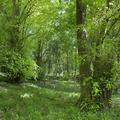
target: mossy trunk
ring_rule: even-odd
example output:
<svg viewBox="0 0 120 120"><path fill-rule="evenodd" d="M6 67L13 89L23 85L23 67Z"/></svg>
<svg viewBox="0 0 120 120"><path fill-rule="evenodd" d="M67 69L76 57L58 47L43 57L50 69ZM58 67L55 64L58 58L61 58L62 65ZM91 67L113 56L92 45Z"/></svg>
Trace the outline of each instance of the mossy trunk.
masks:
<svg viewBox="0 0 120 120"><path fill-rule="evenodd" d="M14 49L19 48L20 48L20 1L18 0L12 0L12 11L11 20L12 26L11 24L11 29L10 34L11 32L10 44L13 50L14 47Z"/></svg>
<svg viewBox="0 0 120 120"><path fill-rule="evenodd" d="M90 109L94 107L98 109L105 109L110 107L110 100L112 93L112 89L107 87L107 82L111 82L112 74L113 61L111 61L111 58L108 54L107 58L103 59L104 58L103 56L99 57L98 58L100 50L98 50L96 51L98 55L97 57L96 55L94 61L92 60L90 56L90 52L89 48L85 47L89 45L89 41L87 41L86 36L86 34L83 27L85 23L86 13L86 7L82 0L76 0L76 23L78 27L77 30L78 49L78 53L79 57L83 59L83 60L80 61L79 73L79 80L81 89L80 90L80 97L78 101L79 106L80 104L81 110L86 109ZM99 87L100 92L96 95L93 95L93 90L94 82L97 82ZM96 41L96 48L98 48L103 44L103 40L101 43L101 39ZM103 27L100 34L104 35L105 31L105 27L103 22ZM93 71L91 71L91 62L93 65ZM108 0L106 1L109 6ZM110 3L111 1L111 0L109 1Z"/></svg>
<svg viewBox="0 0 120 120"><path fill-rule="evenodd" d="M110 100L111 102L112 91L112 87L108 87L109 82L110 83L112 84L112 74L113 62L112 60L108 60L110 59L109 57L104 59L103 59L100 57L96 57L94 64L94 72L93 79L99 83L99 87L100 87L99 89L101 90L99 95L95 97L92 98L97 102L100 103L102 108L106 109L110 108L111 105Z"/></svg>
<svg viewBox="0 0 120 120"><path fill-rule="evenodd" d="M96 49L97 56L96 54L94 62L93 64L94 68L93 78L95 81L96 79L99 84L99 89L101 90L98 96L94 96L93 98L93 102L94 101L98 103L100 103L101 107L101 108L106 109L107 109L111 107L111 101L112 91L112 87L109 87L106 85L110 83L112 86L112 76L113 60L113 55L110 54L112 53L108 53L106 56L102 55L104 56L99 55L101 54L100 49ZM104 46L104 41L103 41L100 39L105 33L106 27L106 25L104 25L108 22L107 20L103 22L102 28L100 33L100 37L97 41L96 42L96 48L99 48L100 46ZM110 2L111 4L112 0L106 0L106 6L108 7L108 11L111 7Z"/></svg>
<svg viewBox="0 0 120 120"><path fill-rule="evenodd" d="M90 104L91 98L91 81L90 76L91 78L91 73L92 73L90 68L91 60L89 56L89 51L87 47L86 47L88 44L88 42L86 38L86 34L84 30L83 26L85 22L86 12L86 7L83 2L82 0L76 0L76 22L78 29L77 27L77 32L78 48L78 54L81 59L80 61L79 72L80 73L79 76L80 90L80 97L78 101L78 103L81 107L81 109L85 109L83 108L87 107L86 103L89 104Z"/></svg>

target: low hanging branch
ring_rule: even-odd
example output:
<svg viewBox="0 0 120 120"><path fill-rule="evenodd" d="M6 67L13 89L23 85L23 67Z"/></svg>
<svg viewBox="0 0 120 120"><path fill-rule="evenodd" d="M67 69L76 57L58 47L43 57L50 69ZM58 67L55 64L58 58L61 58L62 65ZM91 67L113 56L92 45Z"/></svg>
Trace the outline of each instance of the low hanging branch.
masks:
<svg viewBox="0 0 120 120"><path fill-rule="evenodd" d="M104 36L103 36L101 41L105 41L103 40L107 37L105 36L108 36L110 32L114 27L120 19L120 14L118 17L114 19L114 20L107 31L105 32Z"/></svg>
<svg viewBox="0 0 120 120"><path fill-rule="evenodd" d="M107 35L108 36L110 32L118 22L120 20L120 16L119 11L120 13L120 8L118 8L115 12L115 13L113 13L110 17L106 18L107 23L105 24L111 23L109 29L106 30L108 31L106 31L101 39L102 44L105 39ZM113 19L111 18L115 16L115 14L116 12L118 15L119 16ZM118 35L118 32L117 33Z"/></svg>

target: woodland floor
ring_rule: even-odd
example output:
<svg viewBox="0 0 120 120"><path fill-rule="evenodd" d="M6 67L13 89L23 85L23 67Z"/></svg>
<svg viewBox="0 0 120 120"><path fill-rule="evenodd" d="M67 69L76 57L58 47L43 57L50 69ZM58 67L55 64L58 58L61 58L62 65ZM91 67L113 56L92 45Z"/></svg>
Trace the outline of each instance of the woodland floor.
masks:
<svg viewBox="0 0 120 120"><path fill-rule="evenodd" d="M76 102L79 97L79 86L76 82L70 81L52 81L50 82L46 82L46 84L40 83L26 83L19 85L14 85L3 82L0 82L0 120L120 120L120 94L113 95L112 102L113 102L113 106L111 110L107 112L97 112L95 113L91 112L85 113L87 112L79 112L79 110L75 105Z"/></svg>

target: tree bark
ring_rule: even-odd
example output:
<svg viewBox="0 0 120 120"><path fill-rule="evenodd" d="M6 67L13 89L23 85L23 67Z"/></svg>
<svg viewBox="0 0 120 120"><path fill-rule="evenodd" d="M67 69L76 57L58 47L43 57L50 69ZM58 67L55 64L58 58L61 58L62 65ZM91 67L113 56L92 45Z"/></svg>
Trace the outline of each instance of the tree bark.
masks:
<svg viewBox="0 0 120 120"><path fill-rule="evenodd" d="M86 6L84 5L82 0L76 0L76 22L78 29L77 27L77 32L78 48L78 53L79 57L83 59L80 64L79 69L79 75L80 89L81 87L80 92L80 97L78 101L78 104L82 107L81 105L85 103L89 104L91 100L91 81L90 79L91 75L91 71L90 67L91 61L89 55L89 51L87 47L86 47L88 43L87 38L86 40L86 35L84 31L84 28L83 27L85 23L86 11ZM85 107L87 107L86 105Z"/></svg>
<svg viewBox="0 0 120 120"><path fill-rule="evenodd" d="M112 89L107 88L107 82L113 82L111 81L112 77L112 73L113 63L113 58L109 55L108 54L107 58L103 58L103 56L100 56L99 53L100 53L100 49L96 49L96 53L98 54L96 57L95 55L95 60L93 64L94 64L94 68L93 79L96 80L97 80L97 83L98 81L100 87L101 93L97 96L92 97L93 101L101 104L101 107L104 109L110 108L111 104L110 106L110 101L112 93ZM96 42L96 48L99 48L99 46L102 46L104 42L104 41L101 42L100 40L102 39L98 39L98 42ZM108 7L108 11L109 10L111 6L110 3L113 1L111 0L106 0L106 6ZM103 24L104 28L103 26L101 30L103 32L102 34L106 33L105 32L106 26L104 26L104 22ZM107 22L106 20L105 22Z"/></svg>
<svg viewBox="0 0 120 120"><path fill-rule="evenodd" d="M12 18L11 23L12 21L11 33L11 37L10 44L12 48L16 48L16 45L18 48L17 43L19 42L20 36L19 38L20 34L20 28L19 30L20 25L19 23L20 11L20 1L18 0L12 0L12 7L13 5L12 9L13 7L12 12Z"/></svg>

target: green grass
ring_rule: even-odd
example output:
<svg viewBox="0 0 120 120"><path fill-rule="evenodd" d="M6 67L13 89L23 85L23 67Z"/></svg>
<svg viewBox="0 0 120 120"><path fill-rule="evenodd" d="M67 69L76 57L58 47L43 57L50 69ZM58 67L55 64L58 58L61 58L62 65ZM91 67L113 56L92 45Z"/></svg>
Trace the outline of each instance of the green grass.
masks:
<svg viewBox="0 0 120 120"><path fill-rule="evenodd" d="M0 120L119 120L120 118L120 111L119 107L117 107L108 112L99 112L95 113L89 112L90 113L80 112L79 110L75 105L75 103L79 97L79 92L77 92L77 91L76 84L72 82L68 82L62 81L60 83L55 82L56 84L53 88L49 85L54 83L52 83L46 84L45 88L41 87L40 84L36 84L39 86L36 86L30 83L28 84L15 85L3 83L2 85L0 82ZM118 102L116 103L119 104L119 99L118 101L119 96L114 96L113 99L114 102ZM58 88L57 86L59 85L59 89L56 88Z"/></svg>

